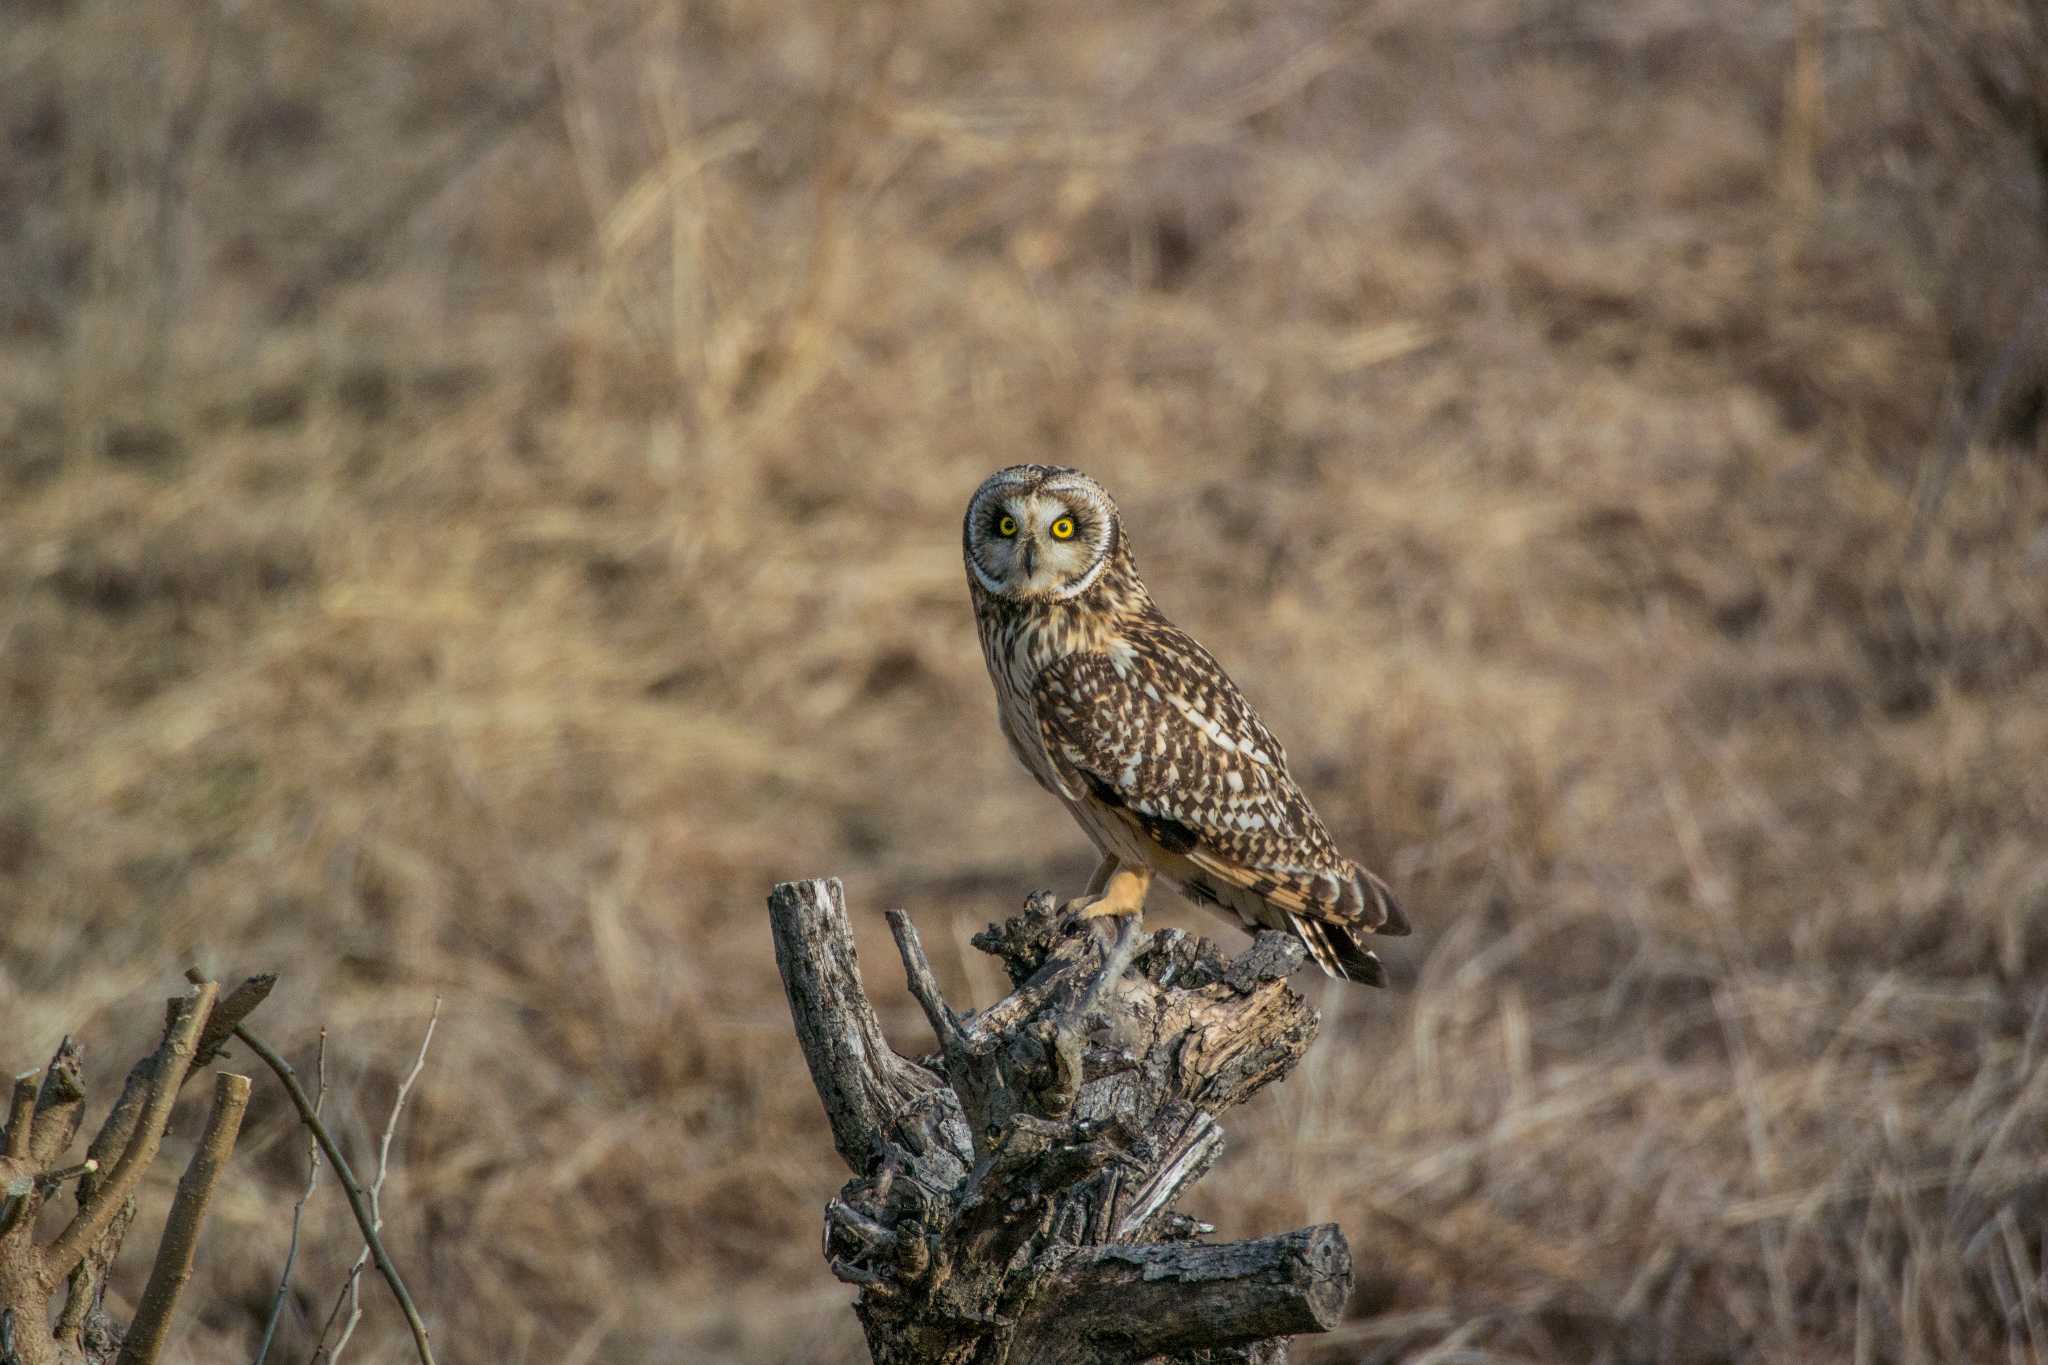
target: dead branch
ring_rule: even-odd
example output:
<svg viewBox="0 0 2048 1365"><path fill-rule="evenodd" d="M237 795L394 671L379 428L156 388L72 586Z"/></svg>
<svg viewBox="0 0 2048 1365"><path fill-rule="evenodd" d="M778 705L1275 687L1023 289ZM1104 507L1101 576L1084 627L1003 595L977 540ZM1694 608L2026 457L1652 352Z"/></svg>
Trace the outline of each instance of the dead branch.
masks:
<svg viewBox="0 0 2048 1365"><path fill-rule="evenodd" d="M307 1135L308 1163L307 1181L293 1207L290 1235L277 1287L268 1313L259 1347L251 1365L263 1365L269 1353L290 1287L292 1272L297 1256L305 1207L316 1191L321 1164L321 1153L317 1137L309 1130ZM320 1031L316 1057L316 1086L312 1112L319 1117L326 1096L327 1080L325 1059L327 1035L324 1026Z"/></svg>
<svg viewBox="0 0 2048 1365"><path fill-rule="evenodd" d="M205 1132L180 1182L152 1270L118 1358L118 1365L148 1365L156 1359L166 1339L173 1307L191 1275L201 1230L213 1188L235 1145L250 1093L249 1078L224 1072L216 1076L214 1096Z"/></svg>
<svg viewBox="0 0 2048 1365"><path fill-rule="evenodd" d="M931 1361L979 1365L1101 1365L1284 1360L1287 1334L1329 1330L1351 1288L1351 1259L1340 1230L1327 1225L1251 1242L1211 1245L1189 1240L1211 1230L1171 1211L1174 1200L1212 1165L1223 1145L1216 1116L1291 1070L1315 1034L1317 1015L1284 981L1304 961L1301 947L1286 935L1262 934L1242 957L1226 962L1209 943L1169 929L1146 935L1127 922L1110 945L1092 928L1063 925L1047 895L973 941L1005 963L1015 990L986 1009L962 1014L945 1001L913 927L900 911L888 916L909 987L939 1040L939 1055L920 1066L889 1050L864 991L838 881L779 884L769 899L771 926L796 1029L840 1152L856 1175L826 1207L825 1254L835 1275L862 1288L855 1307L878 1365Z"/></svg>
<svg viewBox="0 0 2048 1365"><path fill-rule="evenodd" d="M775 951L801 1045L831 1125L836 1150L849 1165L859 1169L893 1116L939 1088L941 1083L928 1072L896 1054L887 1043L865 993L853 942L835 884L815 881L780 885L775 892L788 906L776 911Z"/></svg>
<svg viewBox="0 0 2048 1365"><path fill-rule="evenodd" d="M376 1219L365 1190L352 1171L288 1062L245 1028L237 1026L234 1034L278 1076L305 1126L317 1140L344 1191L373 1260L401 1308L413 1336L415 1351L423 1365L435 1365L427 1329L411 1296L380 1238Z"/></svg>
<svg viewBox="0 0 2048 1365"><path fill-rule="evenodd" d="M154 1159L178 1092L196 1054L198 1038L218 996L218 984L208 980L175 1005L175 1018L158 1053L141 1111L103 1187L92 1188L75 1218L45 1251L40 1269L46 1293L78 1263L133 1191L150 1162ZM82 1183L81 1196L89 1193Z"/></svg>
<svg viewBox="0 0 2048 1365"><path fill-rule="evenodd" d="M1272 1337L1329 1331L1340 1318L1351 1284L1350 1255L1340 1228L1327 1224L1255 1241L1216 1245L1186 1242L1145 1245L1106 1245L1079 1253L1059 1271L1034 1322L1036 1342L1029 1354L1012 1353L1013 1365L1088 1359L1090 1341L1116 1341L1137 1360L1221 1347L1243 1347Z"/></svg>
<svg viewBox="0 0 2048 1365"><path fill-rule="evenodd" d="M390 1148L409 1093L423 1070L439 1017L441 998L437 997L412 1067L399 1086L380 1142L377 1171L367 1191L373 1229L382 1232L381 1196L389 1169ZM325 1359L331 1365L337 1365L361 1318L360 1288L361 1272L370 1252L367 1242L352 1264L336 1308L344 1298L349 1306L349 1316L340 1336L332 1348L316 1350L315 1360ZM323 1328L321 1337L323 1344L327 1329Z"/></svg>
<svg viewBox="0 0 2048 1365"><path fill-rule="evenodd" d="M269 991L267 978L245 983L220 1004L218 984L201 977L190 994L167 1002L164 1034L157 1049L131 1069L122 1093L79 1163L63 1161L79 1131L85 1096L81 1050L71 1038L63 1039L37 1084L32 1072L13 1086L5 1148L5 1209L0 1211L0 1358L7 1365L102 1365L117 1358L126 1365L151 1365L160 1353L179 1293L189 1278L208 1200L234 1145L250 1088L246 1077L219 1075L206 1135L181 1181L133 1328L125 1338L97 1307L104 1279L136 1214L134 1194L160 1146L182 1084L219 1053L215 1033L227 1008L245 1016ZM49 1199L76 1180L76 1214L48 1244L36 1243L37 1216ZM52 1327L53 1298L61 1283L68 1296Z"/></svg>
<svg viewBox="0 0 2048 1365"><path fill-rule="evenodd" d="M15 1078L6 1131L6 1156L17 1161L27 1159L38 1089L36 1072L27 1072Z"/></svg>

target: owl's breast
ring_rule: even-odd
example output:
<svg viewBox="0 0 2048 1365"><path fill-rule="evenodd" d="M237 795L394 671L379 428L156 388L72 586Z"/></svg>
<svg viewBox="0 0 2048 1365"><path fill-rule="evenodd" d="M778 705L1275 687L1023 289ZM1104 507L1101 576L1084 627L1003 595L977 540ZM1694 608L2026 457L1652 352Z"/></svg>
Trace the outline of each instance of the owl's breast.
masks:
<svg viewBox="0 0 2048 1365"><path fill-rule="evenodd" d="M1056 794L1067 795L1045 745L1035 701L1035 686L1042 671L1077 647L1078 634L1067 612L1027 610L990 612L982 616L979 625L985 660L997 693L1000 725L1015 755L1041 786Z"/></svg>

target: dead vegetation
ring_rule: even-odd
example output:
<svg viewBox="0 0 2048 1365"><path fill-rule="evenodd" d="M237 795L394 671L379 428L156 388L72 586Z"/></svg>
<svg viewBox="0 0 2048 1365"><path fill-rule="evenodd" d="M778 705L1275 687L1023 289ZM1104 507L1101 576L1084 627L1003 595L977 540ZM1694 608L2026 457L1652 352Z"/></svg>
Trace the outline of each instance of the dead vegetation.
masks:
<svg viewBox="0 0 2048 1365"><path fill-rule="evenodd" d="M840 868L857 903L917 910L952 999L1001 994L965 939L1032 888L1083 881L1086 850L997 738L956 554L961 501L999 463L1052 456L1088 467L1118 494L1155 590L1258 699L1341 838L1400 884L1416 921L1387 997L1322 993L1323 1033L1288 1086L1243 1110L1230 1155L1189 1211L1238 1238L1334 1220L1371 1265L1325 1358L1647 1362L2040 1360L2048 1175L2048 493L2029 304L2042 287L2039 21L2020 3L1437 3L953 6L390 4L291 8L34 0L0 21L0 996L18 1068L222 946L297 983L269 1027L297 1050L327 1021L373 1059L408 1057L420 1001L444 994L439 1084L414 1098L390 1193L421 1213L390 1235L438 1337L502 1361L857 1360L845 1295L817 1267L817 1212L838 1182L782 1007L758 896L777 877ZM193 1290L192 1359L245 1358L260 1332L304 1173L294 1115L259 1089ZM403 1068L356 1060L333 1078L340 1131L374 1132ZM340 1284L358 1242L335 1200L308 1205L303 1281ZM356 1350L404 1359L403 1325L367 1316ZM902 1009L883 1021L908 1048L924 1025Z"/></svg>
<svg viewBox="0 0 2048 1365"><path fill-rule="evenodd" d="M254 977L223 999L217 983L199 977L191 994L167 1000L160 1046L135 1064L79 1162L67 1159L85 1120L87 1089L82 1049L67 1035L43 1068L15 1076L0 1159L0 1358L12 1365L155 1365L162 1355L177 1302L191 1275L216 1182L233 1151L252 1088L248 1076L217 1073L204 1131L180 1181L131 1321L116 1323L104 1309L111 1271L138 1213L136 1193L157 1155L183 1085L213 1063L242 1019L268 996L273 978ZM61 1229L46 1239L38 1236L40 1217L75 1195L75 1210L51 1220Z"/></svg>

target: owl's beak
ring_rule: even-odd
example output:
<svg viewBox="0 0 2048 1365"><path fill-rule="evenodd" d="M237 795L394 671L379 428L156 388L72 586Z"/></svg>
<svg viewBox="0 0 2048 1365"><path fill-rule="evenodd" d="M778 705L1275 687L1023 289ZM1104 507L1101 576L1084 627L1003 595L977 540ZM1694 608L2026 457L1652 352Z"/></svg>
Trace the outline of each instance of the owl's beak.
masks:
<svg viewBox="0 0 2048 1365"><path fill-rule="evenodd" d="M1022 563L1024 575L1027 579L1034 577L1037 557L1037 545L1034 537L1025 541L1022 553Z"/></svg>

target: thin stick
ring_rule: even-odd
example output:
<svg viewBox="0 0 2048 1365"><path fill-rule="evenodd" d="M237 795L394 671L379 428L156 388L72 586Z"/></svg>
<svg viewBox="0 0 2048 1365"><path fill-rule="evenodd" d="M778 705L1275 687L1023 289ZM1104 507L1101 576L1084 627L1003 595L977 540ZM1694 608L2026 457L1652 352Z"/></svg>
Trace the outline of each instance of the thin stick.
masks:
<svg viewBox="0 0 2048 1365"><path fill-rule="evenodd" d="M961 1043L962 1033L958 1018L944 999L918 934L907 913L901 910L888 910L885 916L905 968L908 987L921 1006L942 1047L950 1051Z"/></svg>
<svg viewBox="0 0 2048 1365"><path fill-rule="evenodd" d="M26 1158L30 1151L30 1140L38 1091L37 1072L29 1071L15 1077L6 1134L6 1156L18 1160Z"/></svg>
<svg viewBox="0 0 2048 1365"><path fill-rule="evenodd" d="M298 1249L304 1209L315 1191L321 1168L321 1151L316 1137L309 1132L307 1139L309 1169L306 1183L293 1209L288 1248L258 1350L251 1365L264 1365L273 1340L289 1290L290 1280ZM317 1118L323 1106L327 1084L325 1064L326 1030L323 1026L320 1032L316 1057L316 1088L313 1111Z"/></svg>
<svg viewBox="0 0 2048 1365"><path fill-rule="evenodd" d="M246 1076L220 1072L216 1077L213 1099L204 1135L181 1178L147 1283L117 1359L117 1365L154 1365L165 1341L176 1302L191 1276L195 1254L214 1185L233 1151L252 1087Z"/></svg>
<svg viewBox="0 0 2048 1365"><path fill-rule="evenodd" d="M206 982L178 1004L177 1017L158 1052L158 1061L141 1117L128 1144L104 1183L41 1257L40 1274L46 1293L77 1264L111 1223L154 1158L194 1052L200 1032L218 996L218 983Z"/></svg>
<svg viewBox="0 0 2048 1365"><path fill-rule="evenodd" d="M389 1155L396 1128L410 1090L422 1071L438 1019L442 999L437 996L414 1064L397 1091L380 1144L377 1172L369 1189L369 1199L373 1223L381 1231L381 1193L389 1168ZM360 1274L368 1254L368 1246L359 1254L349 1272L348 1285L351 1306L349 1319L328 1358L331 1365L338 1361L361 1318L359 1291Z"/></svg>
<svg viewBox="0 0 2048 1365"><path fill-rule="evenodd" d="M314 1135L339 1180L376 1265L400 1305L412 1334L421 1365L436 1365L427 1330L402 1279L383 1246L372 1219L367 1197L302 1087L293 1068L282 1057L243 1026L238 1026L234 1034L278 1076L304 1123Z"/></svg>
<svg viewBox="0 0 2048 1365"><path fill-rule="evenodd" d="M96 1159L89 1158L82 1162L51 1171L39 1177L40 1181L53 1186L94 1174L99 1170L99 1164Z"/></svg>
<svg viewBox="0 0 2048 1365"><path fill-rule="evenodd" d="M308 1365L322 1365L328 1359L329 1349L326 1343L349 1300L349 1289L358 1282L352 1274L337 1293L329 1313L323 1322L316 1340L315 1348L308 1360Z"/></svg>

